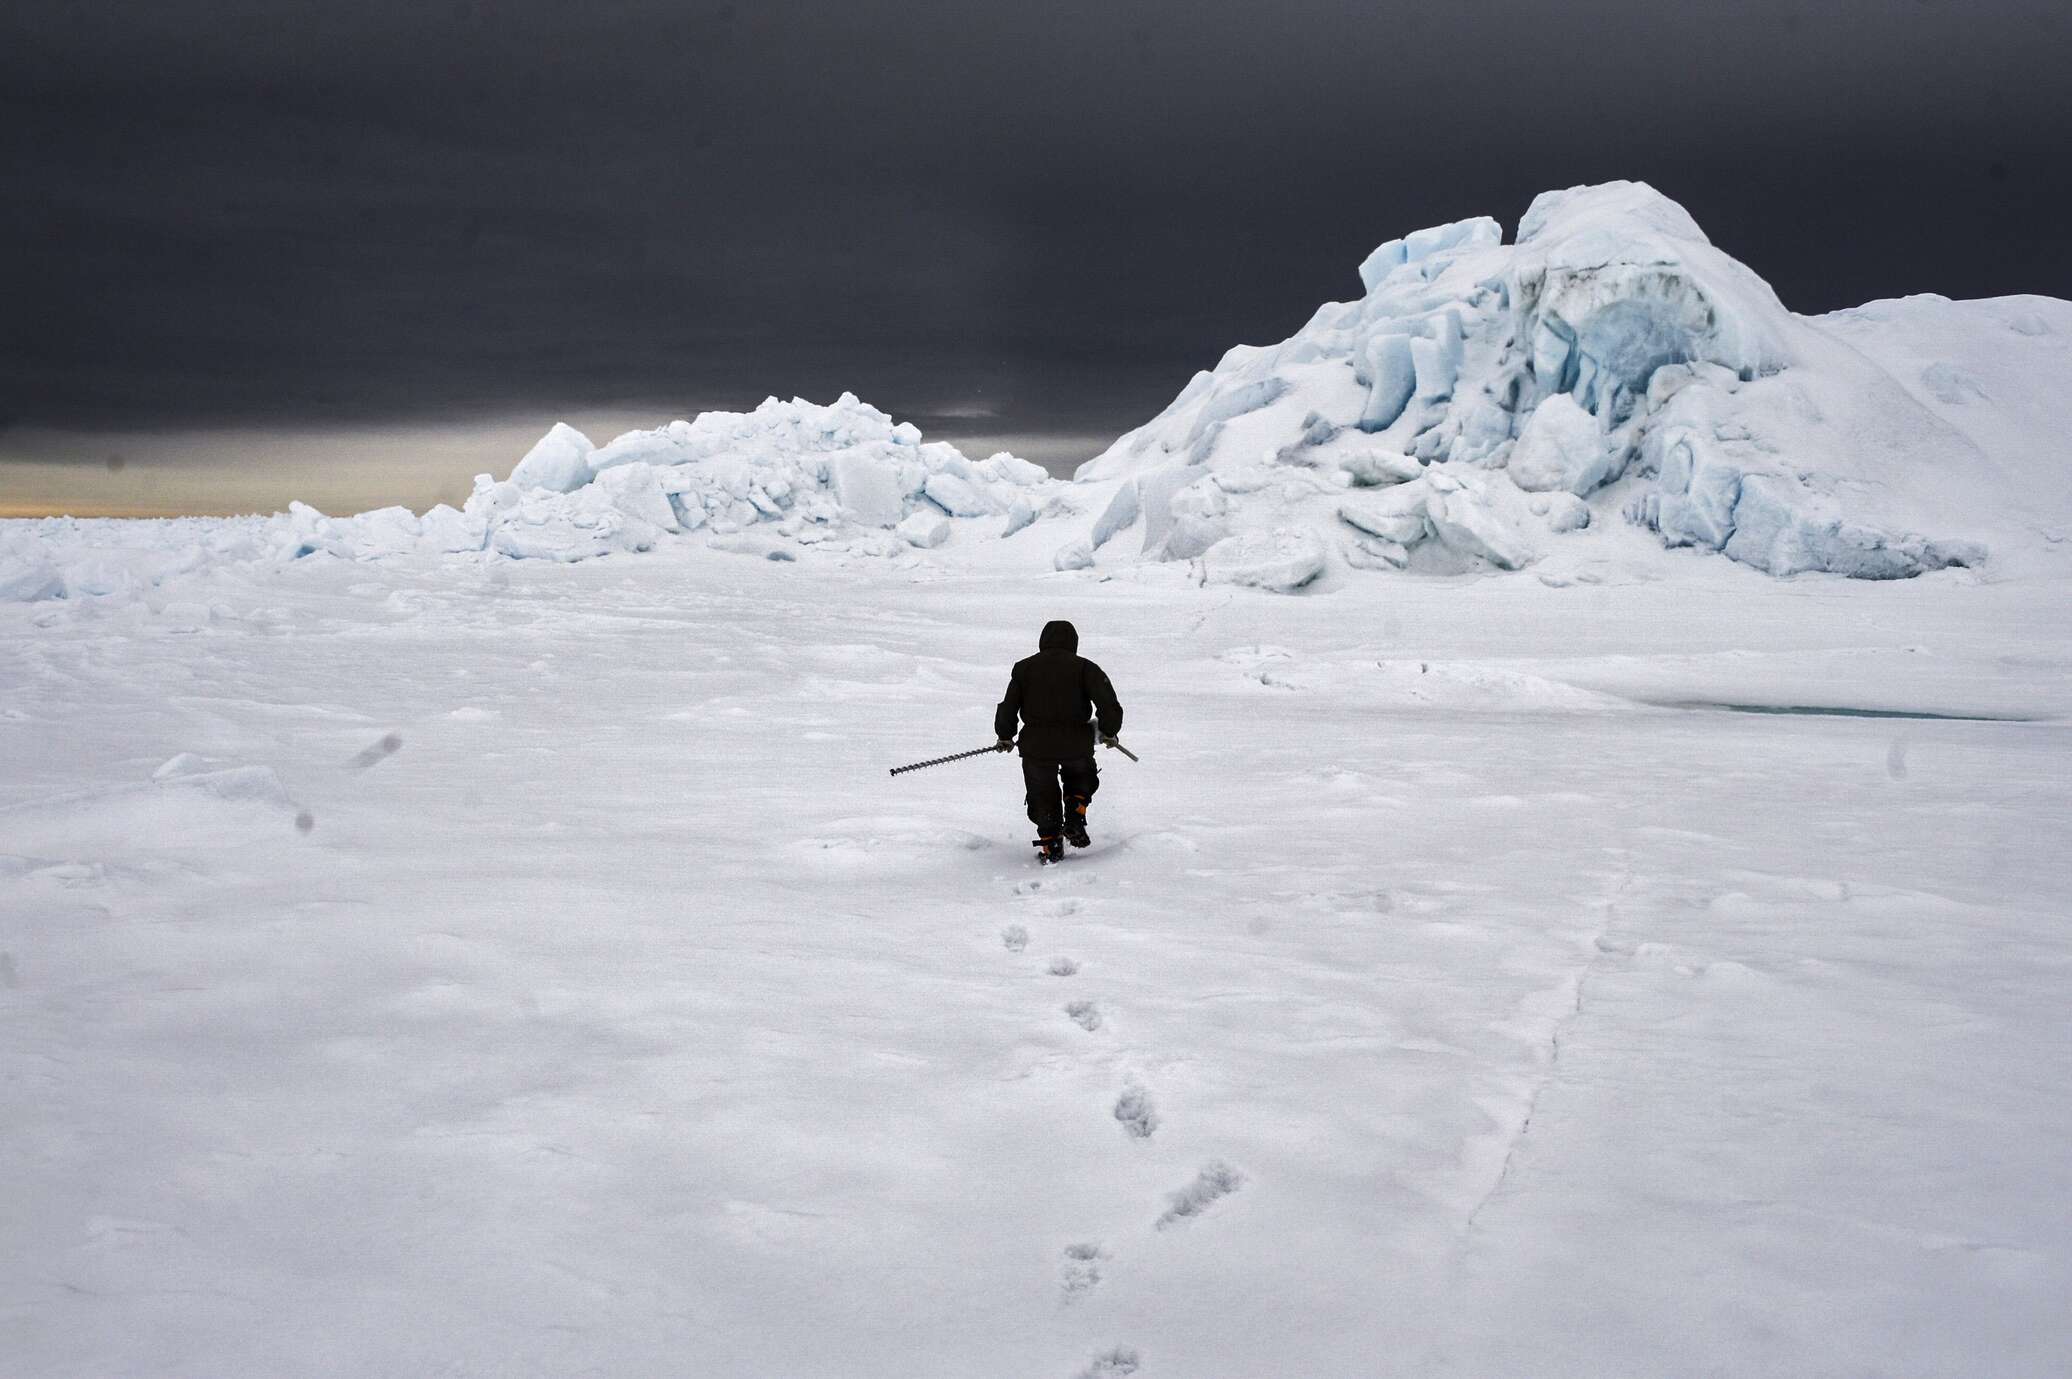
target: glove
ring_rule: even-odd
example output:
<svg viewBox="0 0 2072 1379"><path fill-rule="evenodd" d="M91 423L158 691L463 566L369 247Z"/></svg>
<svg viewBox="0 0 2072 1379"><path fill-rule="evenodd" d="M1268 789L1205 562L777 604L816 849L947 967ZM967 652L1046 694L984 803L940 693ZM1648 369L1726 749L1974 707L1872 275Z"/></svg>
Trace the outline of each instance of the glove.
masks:
<svg viewBox="0 0 2072 1379"><path fill-rule="evenodd" d="M1102 735L1100 739L1103 746L1110 748L1115 748L1119 745L1117 735Z"/></svg>
<svg viewBox="0 0 2072 1379"><path fill-rule="evenodd" d="M1009 738L1002 738L997 741L995 751L1005 753L1011 751L1014 745L1013 740Z"/></svg>

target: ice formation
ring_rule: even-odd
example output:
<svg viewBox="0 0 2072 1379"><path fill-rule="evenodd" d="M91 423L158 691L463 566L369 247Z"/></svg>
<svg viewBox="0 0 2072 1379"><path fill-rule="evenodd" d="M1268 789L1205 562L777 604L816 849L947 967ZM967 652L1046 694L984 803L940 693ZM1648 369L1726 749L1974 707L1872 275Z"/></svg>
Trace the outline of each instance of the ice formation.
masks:
<svg viewBox="0 0 2072 1379"><path fill-rule="evenodd" d="M1790 313L1761 278L1714 246L1682 208L1641 183L1615 183L1541 194L1507 246L1496 220L1475 218L1388 241L1359 265L1360 299L1323 305L1298 333L1274 347L1239 347L1064 484L1007 453L975 461L846 394L828 406L770 398L750 413L710 412L596 445L571 426L555 425L501 482L482 475L464 506L328 517L300 503L278 515L215 522L0 522L0 602L126 595L205 563L458 554L570 562L687 538L780 561L807 551L1073 572L1135 562L1183 562L1201 579L1286 592L1328 586L1344 572L1535 570L1548 582L1604 577L1603 565L1676 562L1662 547L1712 552L1778 576L1813 571L1887 579L1986 560L2001 574L2072 556L2072 467L2062 460L2072 417L2072 303L2032 296L1965 302L1918 296L1810 318Z"/></svg>
<svg viewBox="0 0 2072 1379"><path fill-rule="evenodd" d="M1116 486L1092 531L1057 554L1058 568L1080 566L1136 528L1123 553L1153 559L1201 559L1206 577L1286 589L1304 587L1333 568L1518 569L1537 562L1564 533L1612 528L1620 514L1672 545L1708 549L1779 576L1814 570L1882 579L1977 562L2011 494L1966 505L1965 492L1992 486L1999 460L1937 415L1825 321L1791 314L1760 277L1711 244L1683 208L1643 184L1624 182L1545 193L1532 203L1511 246L1487 217L1434 228L1380 246L1360 267L1363 298L1324 305L1296 335L1273 347L1235 347L1214 370L1198 374L1164 412L1079 469L1079 480ZM1985 395L1968 372L1932 365L1921 376L1933 398L1978 406ZM2020 315L2041 339L2065 303L2011 298L2036 304Z"/></svg>
<svg viewBox="0 0 2072 1379"><path fill-rule="evenodd" d="M986 523L985 536L1011 533L1032 523L1050 477L1040 467L1004 453L973 463L949 444L924 442L919 431L845 394L830 406L770 398L751 413L709 412L650 431L629 432L596 449L575 429L557 424L501 483L483 475L457 518L439 514L439 542L447 548L485 548L516 557L574 560L616 551L648 549L666 535L706 530L723 537L749 531L794 544L881 556L950 542L961 522Z"/></svg>
<svg viewBox="0 0 2072 1379"><path fill-rule="evenodd" d="M1005 453L972 462L950 444L925 442L918 429L845 394L828 406L770 398L749 413L709 412L653 430L630 432L599 448L574 427L557 423L501 482L482 474L462 509L442 504L421 515L400 506L335 518L300 503L268 518L129 523L46 521L9 523L0 535L0 602L132 593L204 563L286 561L320 553L357 561L400 555L474 552L567 562L618 552L647 550L666 538L697 532L737 542L753 533L755 551L782 560L804 546L852 555L889 556L942 547L963 531L986 537L1011 536L1037 521L1064 487L1039 466Z"/></svg>

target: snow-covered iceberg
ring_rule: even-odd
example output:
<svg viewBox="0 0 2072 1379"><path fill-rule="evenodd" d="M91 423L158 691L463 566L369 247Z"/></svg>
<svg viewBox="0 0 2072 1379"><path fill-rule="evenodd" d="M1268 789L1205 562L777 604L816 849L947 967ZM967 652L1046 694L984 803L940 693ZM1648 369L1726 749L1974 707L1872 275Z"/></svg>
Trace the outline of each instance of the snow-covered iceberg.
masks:
<svg viewBox="0 0 2072 1379"><path fill-rule="evenodd" d="M1059 552L1060 568L1088 563L1125 532L1142 531L1126 553L1149 559L1202 558L1205 577L1260 583L1258 551L1300 549L1294 531L1307 528L1331 553L1297 565L1313 581L1326 563L1370 569L1525 568L1575 532L1605 533L1621 515L1673 546L1703 547L1779 576L1812 570L1883 579L1976 562L2044 489L2057 520L2072 509L2062 478L2027 480L2062 451L2064 343L2072 337L2072 304L2037 298L1916 309L1908 320L1872 307L1824 319L1793 315L1759 276L1711 244L1684 209L1644 184L1623 182L1541 194L1525 214L1513 245L1487 217L1434 228L1382 245L1360 267L1363 297L1324 305L1299 332L1276 346L1233 348L1214 370L1198 374L1162 413L1080 468L1077 479L1116 488L1091 532ZM1959 339L1984 365L1921 364L1916 388L1900 381L1865 339L1911 328L1922 338ZM1986 436L1951 422L1958 407L1995 414Z"/></svg>

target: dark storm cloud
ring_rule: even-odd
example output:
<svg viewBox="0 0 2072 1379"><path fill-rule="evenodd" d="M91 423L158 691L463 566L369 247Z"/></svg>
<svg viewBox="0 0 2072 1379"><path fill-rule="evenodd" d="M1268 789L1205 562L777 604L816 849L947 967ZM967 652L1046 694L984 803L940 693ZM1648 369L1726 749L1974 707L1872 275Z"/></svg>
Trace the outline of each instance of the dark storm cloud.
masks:
<svg viewBox="0 0 2072 1379"><path fill-rule="evenodd" d="M1957 4L1351 4L1111 0L1081 4L682 4L627 0L352 4L160 0L153 4L16 4L0 17L1 414L24 424L162 425L445 417L522 402L751 404L768 392L826 397L842 387L945 430L1116 431L1141 419L1232 342L1280 339L1323 300L1355 293L1354 264L1379 239L1467 213L1514 221L1537 189L1623 175L1654 181L1803 311L1912 291L2072 293L2064 254L2068 23L2061 0Z"/></svg>

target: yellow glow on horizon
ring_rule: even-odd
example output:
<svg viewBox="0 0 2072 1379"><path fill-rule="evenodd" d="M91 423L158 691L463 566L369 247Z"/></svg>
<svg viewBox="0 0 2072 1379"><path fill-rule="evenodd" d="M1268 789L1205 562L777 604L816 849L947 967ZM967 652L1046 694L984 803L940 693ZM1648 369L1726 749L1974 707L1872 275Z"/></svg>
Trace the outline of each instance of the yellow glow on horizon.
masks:
<svg viewBox="0 0 2072 1379"><path fill-rule="evenodd" d="M598 412L573 411L480 422L333 429L321 431L204 431L153 433L86 433L20 428L0 433L0 518L156 518L272 514L299 500L329 515L345 515L397 504L420 513L442 502L461 506L480 472L503 478L556 419L564 417L600 444L625 431L660 426L684 410L659 407ZM1111 436L1006 434L943 436L976 460L1002 448L1045 465L1064 478L1078 462L1104 449Z"/></svg>

